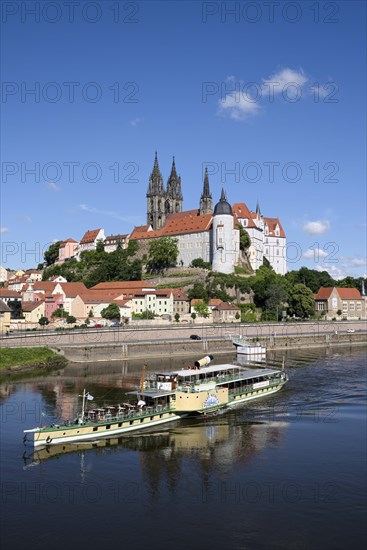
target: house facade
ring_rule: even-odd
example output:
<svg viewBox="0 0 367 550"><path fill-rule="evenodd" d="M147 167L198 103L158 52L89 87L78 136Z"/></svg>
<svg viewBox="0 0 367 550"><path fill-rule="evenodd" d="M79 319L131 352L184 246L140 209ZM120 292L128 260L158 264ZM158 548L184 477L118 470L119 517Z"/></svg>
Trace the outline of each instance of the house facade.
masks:
<svg viewBox="0 0 367 550"><path fill-rule="evenodd" d="M358 289L352 288L324 287L319 289L318 293L314 296L316 313L321 314L327 320L339 318L347 320L361 320L367 318L366 312L367 304L367 300L366 296L362 296Z"/></svg>
<svg viewBox="0 0 367 550"><path fill-rule="evenodd" d="M69 259L75 257L77 248L78 248L79 244L79 242L71 238L68 238L60 244L59 251L59 255L57 261L56 259L56 263L62 263Z"/></svg>

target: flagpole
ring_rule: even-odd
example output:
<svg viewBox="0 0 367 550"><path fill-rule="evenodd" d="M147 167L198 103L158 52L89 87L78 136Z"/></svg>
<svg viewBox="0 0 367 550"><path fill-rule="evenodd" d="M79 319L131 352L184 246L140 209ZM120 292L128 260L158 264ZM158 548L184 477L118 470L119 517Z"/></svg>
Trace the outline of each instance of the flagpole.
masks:
<svg viewBox="0 0 367 550"><path fill-rule="evenodd" d="M83 396L82 407L81 422L85 421L84 420L85 403L86 392L84 387L83 392Z"/></svg>

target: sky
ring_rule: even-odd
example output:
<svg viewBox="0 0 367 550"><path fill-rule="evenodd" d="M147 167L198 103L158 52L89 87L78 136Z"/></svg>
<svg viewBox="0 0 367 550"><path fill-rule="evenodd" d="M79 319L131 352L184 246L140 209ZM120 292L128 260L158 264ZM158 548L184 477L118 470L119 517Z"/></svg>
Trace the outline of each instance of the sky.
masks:
<svg viewBox="0 0 367 550"><path fill-rule="evenodd" d="M230 203L244 202L254 211L258 200L264 216L279 218L287 235L287 270L305 267L329 271L336 279L348 275L359 277L366 275L366 108L366 2L321 2L253 2L57 1L27 1L2 1L1 192L1 265L15 269L33 267L42 261L42 251L55 240L80 239L87 230L102 227L106 235L130 232L134 226L146 223L146 192L156 150L165 183L168 179L173 155L181 178L185 210L199 207L204 170L207 165L214 202L218 200L223 185Z"/></svg>

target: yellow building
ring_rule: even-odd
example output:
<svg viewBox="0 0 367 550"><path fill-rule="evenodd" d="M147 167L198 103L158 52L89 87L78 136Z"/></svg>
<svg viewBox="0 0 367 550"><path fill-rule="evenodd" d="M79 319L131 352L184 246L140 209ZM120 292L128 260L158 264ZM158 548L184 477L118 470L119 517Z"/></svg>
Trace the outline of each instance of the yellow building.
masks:
<svg viewBox="0 0 367 550"><path fill-rule="evenodd" d="M11 310L3 300L0 300L0 333L8 331L10 326Z"/></svg>

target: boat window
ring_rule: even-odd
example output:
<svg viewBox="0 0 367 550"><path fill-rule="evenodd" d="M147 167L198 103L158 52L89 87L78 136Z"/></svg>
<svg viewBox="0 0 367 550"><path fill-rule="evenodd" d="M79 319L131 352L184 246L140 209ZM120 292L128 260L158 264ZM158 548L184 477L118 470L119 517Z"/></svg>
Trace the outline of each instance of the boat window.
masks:
<svg viewBox="0 0 367 550"><path fill-rule="evenodd" d="M94 427L93 426L93 431L98 431L98 426Z"/></svg>
<svg viewBox="0 0 367 550"><path fill-rule="evenodd" d="M144 418L141 418L140 421L140 423L143 423L144 422Z"/></svg>
<svg viewBox="0 0 367 550"><path fill-rule="evenodd" d="M122 425L122 422L119 422L118 425L119 429Z"/></svg>
<svg viewBox="0 0 367 550"><path fill-rule="evenodd" d="M154 417L152 416L151 415L150 420L153 420Z"/></svg>
<svg viewBox="0 0 367 550"><path fill-rule="evenodd" d="M133 425L134 421L132 420L130 420L129 424L132 425Z"/></svg>
<svg viewBox="0 0 367 550"><path fill-rule="evenodd" d="M106 426L106 430L111 428L111 425L109 424L107 425Z"/></svg>

